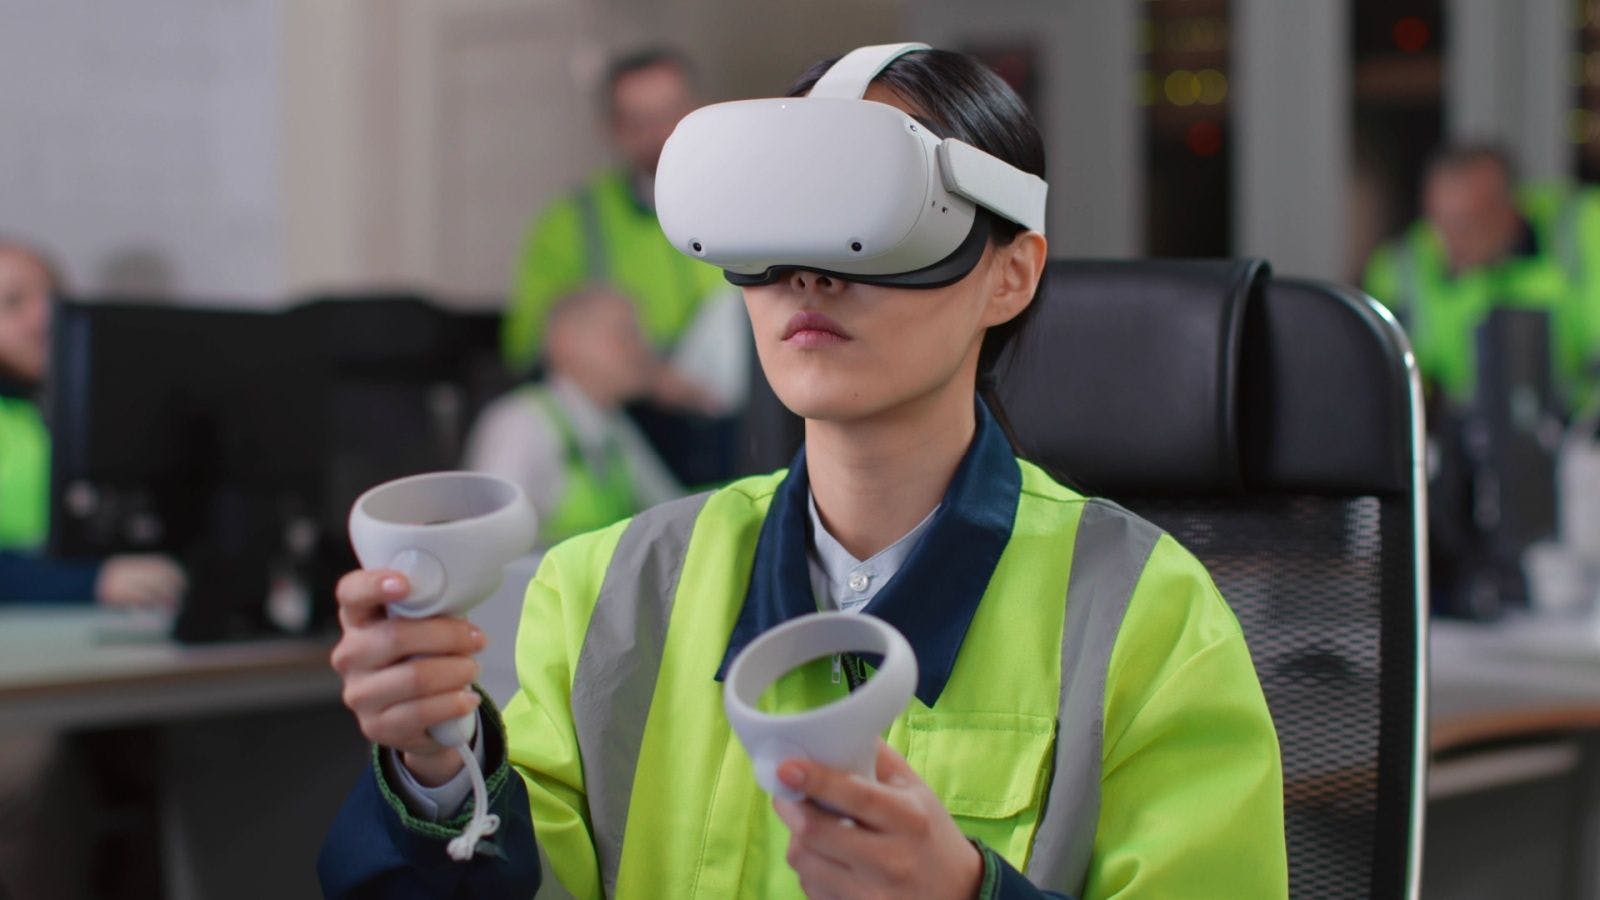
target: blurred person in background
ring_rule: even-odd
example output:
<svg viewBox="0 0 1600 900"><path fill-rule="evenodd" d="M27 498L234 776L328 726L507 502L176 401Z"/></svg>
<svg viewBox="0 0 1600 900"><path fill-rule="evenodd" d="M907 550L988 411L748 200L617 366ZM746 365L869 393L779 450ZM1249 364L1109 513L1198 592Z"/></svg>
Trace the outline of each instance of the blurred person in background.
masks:
<svg viewBox="0 0 1600 900"><path fill-rule="evenodd" d="M36 400L49 368L51 315L63 281L44 253L26 244L0 239L0 603L92 603L121 608L146 607L169 609L177 605L186 587L186 575L176 563L160 555L121 555L98 562L54 560L40 553L48 533L50 437ZM90 896L87 846L94 827L82 821L92 802L78 748L51 731L0 735L0 899L50 900ZM0 652L4 652L5 634L0 630Z"/></svg>
<svg viewBox="0 0 1600 900"><path fill-rule="evenodd" d="M543 382L525 385L493 401L481 414L468 438L465 467L505 477L521 486L539 515L541 545L548 546L570 536L603 527L682 494L681 487L622 410L623 404L644 394L661 364L643 335L634 305L615 291L593 286L559 300L549 309L544 338L547 375Z"/></svg>
<svg viewBox="0 0 1600 900"><path fill-rule="evenodd" d="M1543 312L1549 316L1549 377L1556 396L1529 411L1541 422L1553 424L1582 410L1596 395L1596 366L1600 351L1600 191L1563 185L1517 186L1507 154L1491 144L1467 144L1440 149L1426 166L1421 197L1424 215L1403 237L1375 252L1366 272L1366 290L1394 311L1406 326L1428 393L1430 570L1435 612L1489 618L1506 608L1528 602L1520 561L1528 536L1502 518L1501 491L1538 493L1527 466L1503 471L1490 447L1489 410L1478 408L1478 331L1497 309ZM1548 436L1538 442L1553 455Z"/></svg>
<svg viewBox="0 0 1600 900"><path fill-rule="evenodd" d="M1570 412L1594 397L1600 348L1600 191L1562 186L1517 187L1507 154L1489 144L1465 144L1441 148L1426 166L1422 190L1423 219L1373 255L1364 278L1367 291L1397 314L1407 328L1434 409L1468 405L1476 386L1476 331L1494 309L1504 307L1547 311L1551 318L1552 377Z"/></svg>
<svg viewBox="0 0 1600 900"><path fill-rule="evenodd" d="M48 534L50 437L36 401L48 369L51 314L62 280L42 252L18 242L0 240L0 602L98 602L106 606L174 608L186 587L184 570L167 557L149 554L119 555L99 562L55 560L40 553Z"/></svg>
<svg viewBox="0 0 1600 900"><path fill-rule="evenodd" d="M718 481L731 475L733 423L729 389L689 370L672 354L687 331L726 321L722 309L739 305L718 269L678 253L660 230L654 204L655 171L664 145L679 120L699 105L690 61L675 49L647 48L615 59L606 70L602 98L609 136L621 164L598 170L583 186L554 202L536 217L526 235L502 329L502 352L509 370L522 377L536 367L553 304L586 285L604 284L633 303L645 337L671 364L658 368L630 412L680 480L692 484ZM739 322L717 346L732 346L744 327Z"/></svg>

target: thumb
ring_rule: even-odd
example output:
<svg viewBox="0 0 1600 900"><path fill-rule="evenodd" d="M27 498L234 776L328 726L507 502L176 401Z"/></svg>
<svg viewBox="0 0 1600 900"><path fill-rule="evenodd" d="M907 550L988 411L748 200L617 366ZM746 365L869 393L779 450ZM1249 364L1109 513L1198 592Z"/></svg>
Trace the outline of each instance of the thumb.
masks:
<svg viewBox="0 0 1600 900"><path fill-rule="evenodd" d="M887 785L913 783L921 780L907 760L880 738L878 742L878 748L875 766L878 783Z"/></svg>

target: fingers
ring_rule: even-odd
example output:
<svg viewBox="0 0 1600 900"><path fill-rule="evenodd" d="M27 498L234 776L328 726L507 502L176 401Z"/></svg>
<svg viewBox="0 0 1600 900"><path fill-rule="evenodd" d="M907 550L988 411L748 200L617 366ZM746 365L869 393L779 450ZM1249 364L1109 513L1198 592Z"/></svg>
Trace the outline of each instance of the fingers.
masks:
<svg viewBox="0 0 1600 900"><path fill-rule="evenodd" d="M852 819L844 818L811 802L786 800L774 797L774 809L791 833L791 849L817 854L840 866L850 868L855 860L875 857L892 849L887 838L870 830L858 826Z"/></svg>
<svg viewBox="0 0 1600 900"><path fill-rule="evenodd" d="M777 775L784 785L805 795L808 799L825 806L871 830L893 832L916 828L918 818L906 799L891 788L806 759L794 758L779 764Z"/></svg>
<svg viewBox="0 0 1600 900"><path fill-rule="evenodd" d="M437 753L443 748L427 734L427 729L434 725L455 719L478 708L481 701L477 692L454 690L448 692L397 703L374 715L358 717L364 735L375 743L409 753Z"/></svg>
<svg viewBox="0 0 1600 900"><path fill-rule="evenodd" d="M841 900L841 898L858 897L863 895L861 888L851 871L825 860L813 856L790 863L799 879L803 891L808 900Z"/></svg>
<svg viewBox="0 0 1600 900"><path fill-rule="evenodd" d="M364 626L347 624L344 635L332 652L331 661L334 669L344 675L384 668L414 655L470 657L486 645L486 638L480 630L468 621L452 617L436 617L425 619L383 619Z"/></svg>
<svg viewBox="0 0 1600 900"><path fill-rule="evenodd" d="M381 711L400 703L468 688L480 672L479 664L470 657L444 656L440 657L421 657L348 679L343 694L344 703L351 709Z"/></svg>
<svg viewBox="0 0 1600 900"><path fill-rule="evenodd" d="M921 778L909 764L907 760L879 737L875 768L877 779L880 783L887 785L905 785L921 783Z"/></svg>
<svg viewBox="0 0 1600 900"><path fill-rule="evenodd" d="M863 886L861 877L847 865L835 859L811 850L799 837L792 835L786 855L786 863L794 870L807 897L813 900L861 895ZM790 801L777 801L781 803L789 803L792 808L800 810L805 804L796 804Z"/></svg>
<svg viewBox="0 0 1600 900"><path fill-rule="evenodd" d="M386 604L407 597L410 587L404 576L392 570L356 570L347 573L340 579L335 592L338 603L341 623L347 627L362 625L384 618Z"/></svg>

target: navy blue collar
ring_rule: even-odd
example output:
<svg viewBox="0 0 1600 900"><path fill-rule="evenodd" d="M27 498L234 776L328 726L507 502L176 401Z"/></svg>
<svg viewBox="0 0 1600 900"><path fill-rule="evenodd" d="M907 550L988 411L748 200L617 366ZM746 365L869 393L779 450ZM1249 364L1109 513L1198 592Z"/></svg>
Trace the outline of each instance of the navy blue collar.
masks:
<svg viewBox="0 0 1600 900"><path fill-rule="evenodd" d="M931 708L944 689L971 621L1012 532L1021 486L1021 471L1007 440L982 401L977 401L975 438L949 484L942 505L898 571L863 610L895 626L909 640L920 666L916 697ZM734 658L754 637L788 620L817 610L808 571L808 480L803 446L776 492L763 523L756 548L750 585L717 675L720 681Z"/></svg>

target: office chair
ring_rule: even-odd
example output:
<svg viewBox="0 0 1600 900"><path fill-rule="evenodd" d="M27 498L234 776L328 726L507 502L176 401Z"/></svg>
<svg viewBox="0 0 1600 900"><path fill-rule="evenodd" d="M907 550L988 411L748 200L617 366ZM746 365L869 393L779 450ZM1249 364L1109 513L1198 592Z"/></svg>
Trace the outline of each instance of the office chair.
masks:
<svg viewBox="0 0 1600 900"><path fill-rule="evenodd" d="M1420 390L1407 340L1392 317L1370 298L1348 287L1273 278L1262 260L1233 261L1055 261L1049 265L1035 320L999 364L998 391L1022 454L1085 494L1112 498L1164 528L1205 563L1243 627L1279 737L1284 766L1286 835L1292 897L1416 897L1419 879L1426 752L1426 545ZM744 469L757 473L786 465L803 437L799 420L782 408L757 368L747 412Z"/></svg>
<svg viewBox="0 0 1600 900"><path fill-rule="evenodd" d="M1086 494L1112 498L1165 529L1205 563L1243 626L1279 736L1283 756L1290 891L1296 897L1407 897L1417 892L1425 763L1425 520L1422 501L1420 393L1407 341L1390 315L1356 290L1330 284L1272 278L1264 261L1052 261L1035 320L999 367L999 391L1023 454Z"/></svg>

